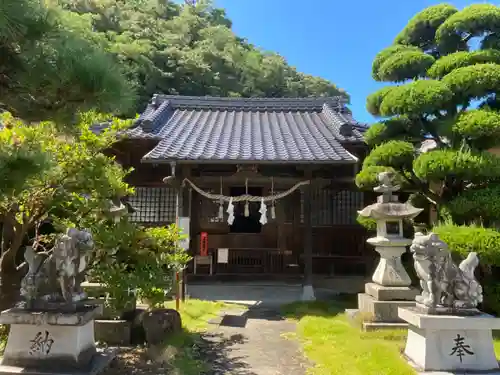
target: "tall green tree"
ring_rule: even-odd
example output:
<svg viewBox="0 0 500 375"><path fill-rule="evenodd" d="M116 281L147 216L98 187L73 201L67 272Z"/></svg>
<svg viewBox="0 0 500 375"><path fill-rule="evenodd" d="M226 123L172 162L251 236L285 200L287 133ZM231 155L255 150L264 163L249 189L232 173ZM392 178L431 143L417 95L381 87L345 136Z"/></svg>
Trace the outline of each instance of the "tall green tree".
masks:
<svg viewBox="0 0 500 375"><path fill-rule="evenodd" d="M101 111L108 111L118 114L126 112L134 102L133 87L120 72L120 68L111 55L63 25L59 13L52 9L47 8L42 0L5 0L0 2L0 112L7 111L26 121L54 120L60 127L64 125L67 131L73 125L76 112L88 109L97 109ZM43 151L24 146L23 142L3 143L0 149L0 194L16 186L22 185L32 174L39 172L44 160ZM5 137L1 130L10 123L0 123L0 137Z"/></svg>
<svg viewBox="0 0 500 375"><path fill-rule="evenodd" d="M372 74L375 81L390 83L367 98L367 110L382 120L370 127L366 134L366 142L373 147L356 179L358 187L373 188L378 171L390 169L395 171L399 182L438 208L442 216L451 217L456 222L467 223L478 219L488 225L500 220L500 159L487 150L500 144L500 57L500 7L489 4L476 4L459 10L447 3L427 8L413 17L395 39L393 44L379 53L373 61Z"/></svg>
<svg viewBox="0 0 500 375"><path fill-rule="evenodd" d="M118 132L128 126L130 121L114 119L107 130L96 136L90 127L106 117L91 112L80 114L75 127L78 131L73 134L63 134L53 122L24 123L5 111L0 118L3 123L8 125L0 134L0 150L8 150L14 163L10 165L10 170L16 171L15 166L20 170L21 176L5 175L1 168L5 166L0 162L0 181L7 181L0 196L1 233L0 238L0 308L9 308L19 294L19 284L25 270L23 263L24 246L31 245L37 250L44 250L40 234L40 229L43 223L50 219L57 229L64 230L67 223L75 225L94 223L94 229L104 213L110 209L110 200L126 195L132 191L124 181L127 172L101 151L109 148L117 139ZM37 165L28 165L31 169L29 176L24 170L24 160L37 161Z"/></svg>
<svg viewBox="0 0 500 375"><path fill-rule="evenodd" d="M105 112L119 113L128 110L134 99L131 88L117 65L109 55L89 41L81 37L62 24L58 13L46 7L43 0L1 0L0 8L0 107L26 120L46 120L71 121L76 111L97 108Z"/></svg>
<svg viewBox="0 0 500 375"><path fill-rule="evenodd" d="M200 1L177 4L172 1L138 0L53 0L53 4L62 8L64 24L114 54L124 67L130 80L135 83L140 97L135 110L140 112L154 93L178 94L185 95L290 97L348 95L327 80L301 73L287 63L283 57L275 53L263 51L236 35L231 29L231 23L224 11L213 6L211 1Z"/></svg>

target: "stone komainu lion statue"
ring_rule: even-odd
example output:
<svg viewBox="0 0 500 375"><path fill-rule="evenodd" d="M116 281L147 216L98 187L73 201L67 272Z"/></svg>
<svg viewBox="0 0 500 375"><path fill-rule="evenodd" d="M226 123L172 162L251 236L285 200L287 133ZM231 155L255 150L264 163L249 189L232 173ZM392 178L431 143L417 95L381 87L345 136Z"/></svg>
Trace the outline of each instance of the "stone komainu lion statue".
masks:
<svg viewBox="0 0 500 375"><path fill-rule="evenodd" d="M416 297L417 302L429 307L440 307L470 309L476 308L483 299L481 286L474 276L474 272L479 263L478 255L474 252L469 253L466 259L462 261L458 267L453 262L447 244L440 239L436 234L432 233L425 235L416 232L414 240L410 248L413 254L415 269L420 280L420 284L422 288L422 294Z"/></svg>
<svg viewBox="0 0 500 375"><path fill-rule="evenodd" d="M87 231L83 231L73 228L69 228L66 233L59 238L51 254L45 252L35 253L32 247L27 248L25 254L25 259L29 266L29 270L27 274L23 279L21 285L21 294L25 300L30 301L41 300L49 302L64 302L69 303L78 301L85 297L80 285L83 280L83 275L87 265L88 255L94 244L91 234Z"/></svg>

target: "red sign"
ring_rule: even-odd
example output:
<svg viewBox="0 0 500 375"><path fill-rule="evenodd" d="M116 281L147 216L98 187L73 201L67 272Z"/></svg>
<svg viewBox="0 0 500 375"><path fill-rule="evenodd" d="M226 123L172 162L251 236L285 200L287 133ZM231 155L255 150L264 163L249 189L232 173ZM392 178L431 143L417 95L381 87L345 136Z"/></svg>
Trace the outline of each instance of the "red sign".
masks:
<svg viewBox="0 0 500 375"><path fill-rule="evenodd" d="M202 232L200 236L200 255L203 256L208 256L208 236L207 232Z"/></svg>

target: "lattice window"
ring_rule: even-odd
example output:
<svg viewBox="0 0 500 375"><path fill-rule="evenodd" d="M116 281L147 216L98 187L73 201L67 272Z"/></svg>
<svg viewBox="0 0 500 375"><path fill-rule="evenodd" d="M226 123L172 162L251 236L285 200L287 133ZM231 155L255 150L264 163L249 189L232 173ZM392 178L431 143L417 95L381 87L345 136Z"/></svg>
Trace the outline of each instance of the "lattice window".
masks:
<svg viewBox="0 0 500 375"><path fill-rule="evenodd" d="M333 214L332 221L333 225L349 225L356 224L357 211L360 210L364 207L364 193L357 191L348 191L344 190L342 191L336 191L332 192L333 197Z"/></svg>
<svg viewBox="0 0 500 375"><path fill-rule="evenodd" d="M131 215L131 220L140 223L147 223L151 224L156 223L166 224L175 222L176 218L176 194L175 189L166 187L136 187L134 195L129 197L130 204L138 210ZM181 199L178 204L181 205ZM182 210L180 206L178 210Z"/></svg>
<svg viewBox="0 0 500 375"><path fill-rule="evenodd" d="M311 212L312 216L312 226L319 226L342 225L349 225L356 224L357 211L364 207L364 193L357 191L322 189L317 189L312 192ZM301 223L304 223L304 196L301 190L301 202L300 217Z"/></svg>

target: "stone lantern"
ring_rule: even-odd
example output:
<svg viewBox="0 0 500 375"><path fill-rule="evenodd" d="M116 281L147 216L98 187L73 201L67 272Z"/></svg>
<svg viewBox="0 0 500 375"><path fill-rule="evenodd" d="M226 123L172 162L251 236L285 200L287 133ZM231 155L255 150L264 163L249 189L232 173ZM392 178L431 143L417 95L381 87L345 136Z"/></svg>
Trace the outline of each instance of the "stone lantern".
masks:
<svg viewBox="0 0 500 375"><path fill-rule="evenodd" d="M406 251L406 247L412 243L411 239L404 238L403 233L403 220L414 218L424 210L422 209L413 207L410 203L399 203L397 195L392 194L401 188L392 184L392 175L388 172L378 174L381 185L374 188L374 191L382 193L378 198L376 203L369 206L358 212L361 216L371 218L375 220L377 224L377 231L376 236L367 240L368 243L374 246L376 251L380 254L380 260L372 278L373 282L383 286L411 286L411 280L401 262L401 257Z"/></svg>
<svg viewBox="0 0 500 375"><path fill-rule="evenodd" d="M409 203L402 203L398 201L398 196L393 194L401 188L393 184L393 174L389 172L382 172L378 177L380 184L373 190L381 194L375 203L358 212L362 216L374 219L377 224L377 232L375 237L370 238L366 241L375 247L375 249L380 255L379 263L372 277L372 282L365 284L365 293L358 294L358 310L351 311L351 313L361 313L365 315L370 315L370 322L364 322L364 328L369 329L391 327L397 327L404 324L397 314L398 307L409 307L415 305L415 297L419 292L415 289L410 287L411 280L401 261L401 257L406 251L407 247L413 242L403 236L403 220L408 219L413 219L424 210L414 207Z"/></svg>

